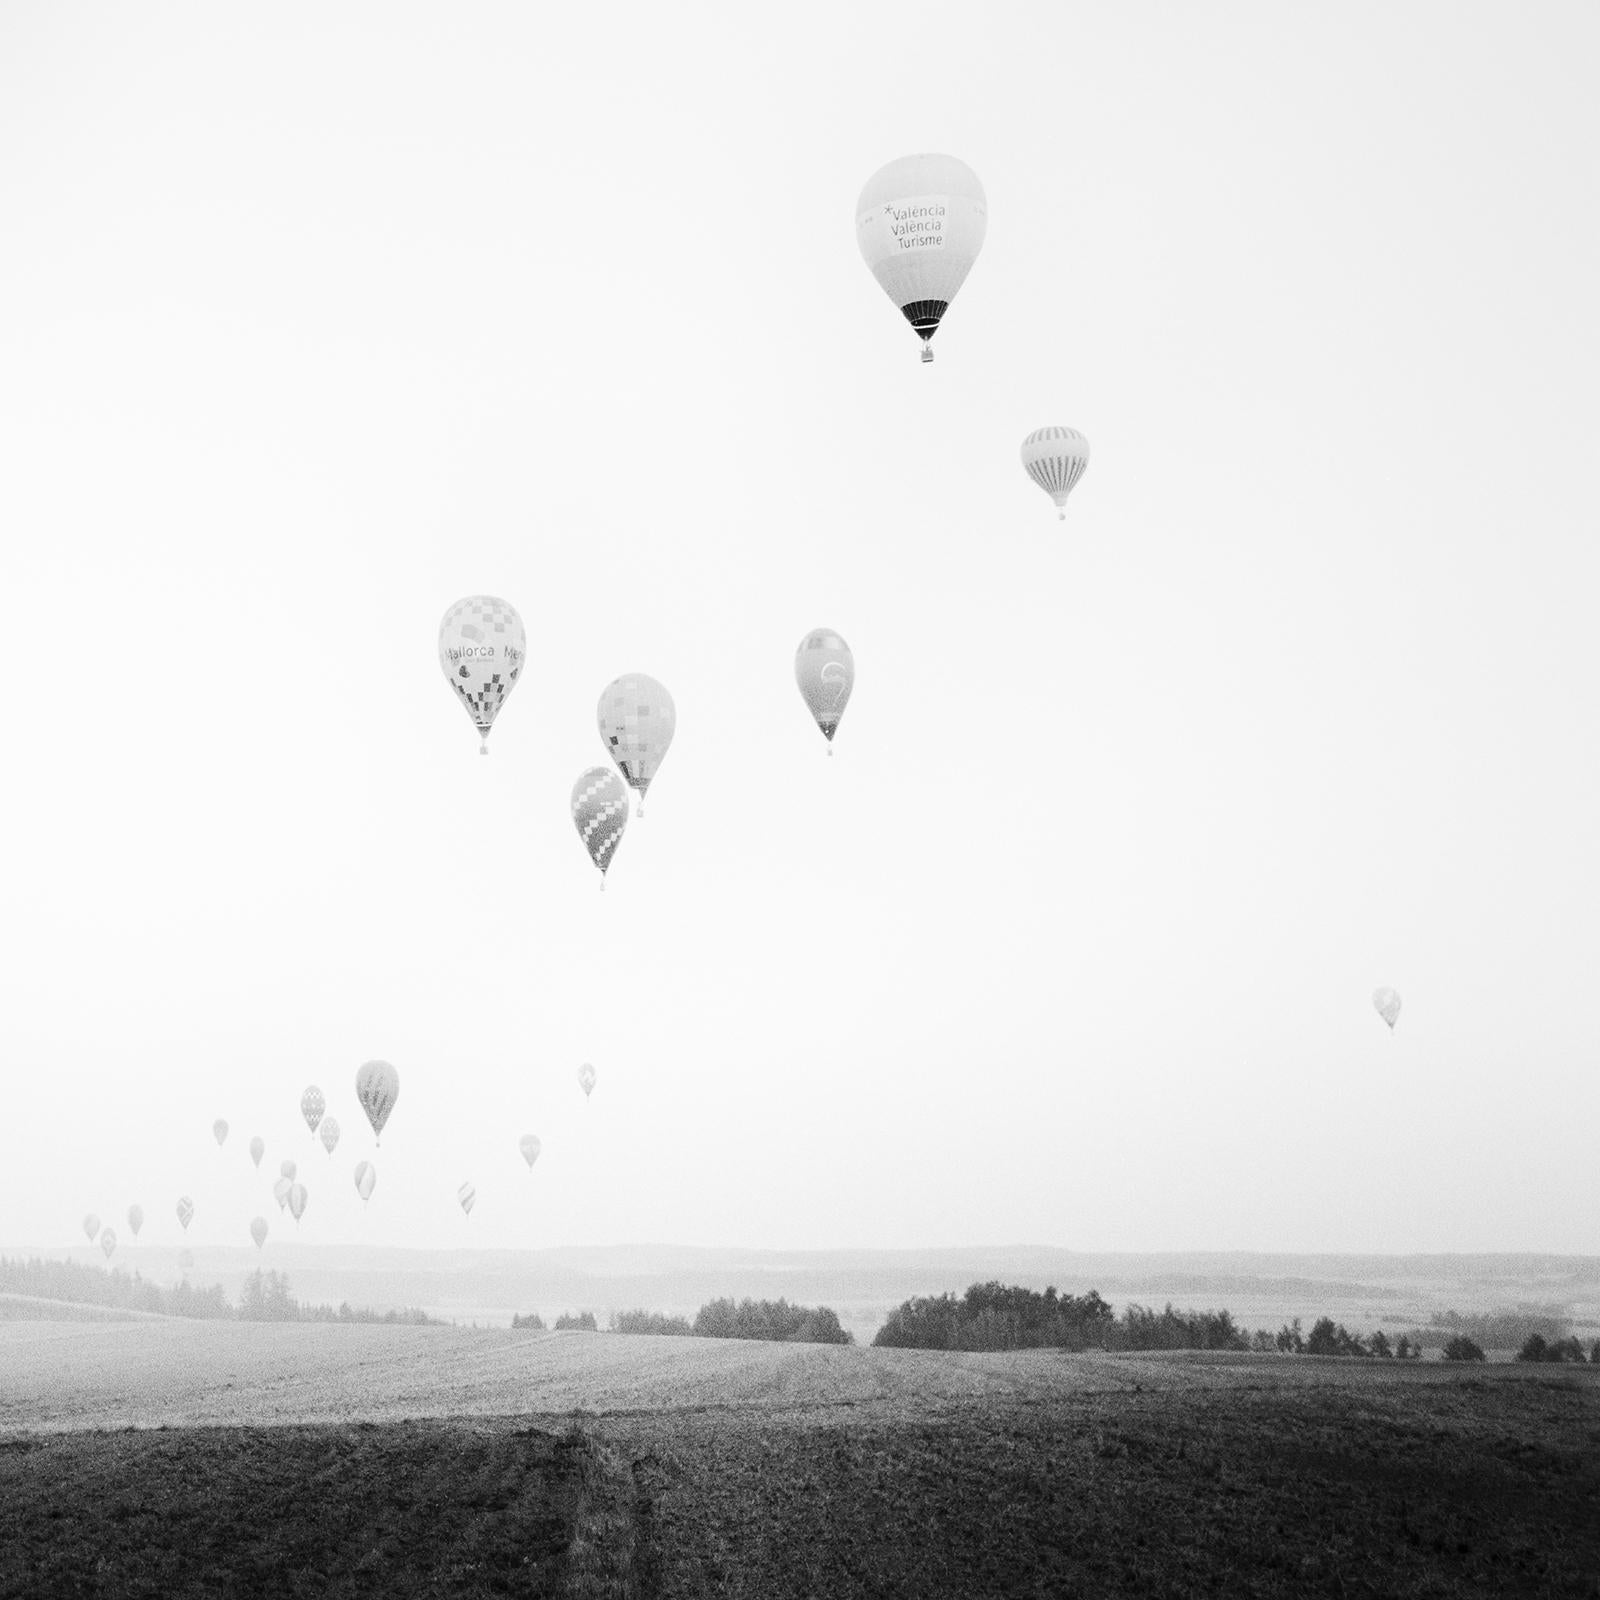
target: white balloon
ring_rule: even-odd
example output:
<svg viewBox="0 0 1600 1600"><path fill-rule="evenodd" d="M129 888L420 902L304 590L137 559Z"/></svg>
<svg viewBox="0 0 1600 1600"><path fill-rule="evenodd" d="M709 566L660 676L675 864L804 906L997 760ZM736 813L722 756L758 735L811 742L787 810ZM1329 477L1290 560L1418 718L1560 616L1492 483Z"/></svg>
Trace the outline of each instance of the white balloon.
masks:
<svg viewBox="0 0 1600 1600"><path fill-rule="evenodd" d="M1060 519L1064 521L1066 500L1086 469L1089 458L1089 443L1086 437L1075 429L1059 426L1050 426L1033 431L1023 442L1020 453L1022 465L1032 480L1051 497L1058 509Z"/></svg>

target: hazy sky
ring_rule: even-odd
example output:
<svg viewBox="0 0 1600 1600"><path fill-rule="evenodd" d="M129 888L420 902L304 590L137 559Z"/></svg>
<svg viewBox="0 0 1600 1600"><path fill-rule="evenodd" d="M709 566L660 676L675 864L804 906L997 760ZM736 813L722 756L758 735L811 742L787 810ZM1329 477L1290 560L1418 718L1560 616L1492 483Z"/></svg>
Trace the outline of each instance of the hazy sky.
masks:
<svg viewBox="0 0 1600 1600"><path fill-rule="evenodd" d="M1047 1242L1075 1248L1598 1249L1600 640L1593 468L1600 431L1600 11L1588 4L665 6L0 6L0 575L11 627L0 976L0 1242L81 1243L80 1216L146 1207L145 1241L174 1242L179 1193L199 1204L190 1241L245 1243L285 1154L308 1180L304 1241L524 1245L652 1240L782 1247ZM961 156L987 186L988 243L922 366L915 338L858 257L853 203L877 166L922 149ZM566 810L577 773L602 759L594 705L611 677L654 674L677 700L677 739L601 893ZM528 625L530 662L484 757L434 655L443 610L474 591L507 597ZM849 640L859 677L832 761L793 685L795 644L820 625ZM1083 429L1094 453L1063 524L1017 463L1022 436L1049 422ZM377 1155L352 1085L369 1056L396 1064L402 1096ZM319 1083L345 1134L330 1160L297 1119L300 1090ZM1392 1037L1369 1000L1381 983L1405 999ZM364 1214L349 1175L369 1155L380 1183Z"/></svg>

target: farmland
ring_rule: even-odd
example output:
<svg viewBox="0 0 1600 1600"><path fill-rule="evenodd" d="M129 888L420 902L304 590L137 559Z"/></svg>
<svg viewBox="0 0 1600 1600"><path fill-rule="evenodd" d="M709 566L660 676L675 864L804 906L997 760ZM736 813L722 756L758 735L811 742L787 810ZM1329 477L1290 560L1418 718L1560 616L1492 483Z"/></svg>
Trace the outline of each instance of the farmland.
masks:
<svg viewBox="0 0 1600 1600"><path fill-rule="evenodd" d="M1213 1355L960 1354L454 1328L23 1320L0 1325L0 1593L200 1594L271 1586L281 1594L800 1595L1410 1595L1599 1594L1600 1371Z"/></svg>

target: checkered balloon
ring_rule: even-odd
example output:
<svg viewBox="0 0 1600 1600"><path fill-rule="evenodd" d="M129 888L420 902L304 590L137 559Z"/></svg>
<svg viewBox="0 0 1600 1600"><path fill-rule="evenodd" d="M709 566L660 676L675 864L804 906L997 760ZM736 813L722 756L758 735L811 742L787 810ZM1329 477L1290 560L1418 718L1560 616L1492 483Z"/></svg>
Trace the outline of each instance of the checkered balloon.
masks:
<svg viewBox="0 0 1600 1600"><path fill-rule="evenodd" d="M574 823L592 860L602 875L602 882L628 821L629 804L625 787L614 769L597 766L585 771L575 783L571 796L571 810Z"/></svg>
<svg viewBox="0 0 1600 1600"><path fill-rule="evenodd" d="M313 1085L306 1088L301 1098L300 1105L301 1113L310 1130L314 1135L324 1114L326 1105L325 1098L321 1089Z"/></svg>
<svg viewBox="0 0 1600 1600"><path fill-rule="evenodd" d="M641 816L644 797L670 745L675 729L675 708L671 696L660 683L644 674L627 674L612 681L601 694L597 708L597 723L602 742L628 783L639 795Z"/></svg>
<svg viewBox="0 0 1600 1600"><path fill-rule="evenodd" d="M327 1115L322 1121L320 1129L320 1139L330 1157L338 1143L340 1136L340 1127L336 1118Z"/></svg>
<svg viewBox="0 0 1600 1600"><path fill-rule="evenodd" d="M526 637L522 620L509 602L492 596L480 595L462 599L449 608L440 623L438 645L440 668L481 735L480 752L487 755L487 734L515 685L526 658Z"/></svg>
<svg viewBox="0 0 1600 1600"><path fill-rule="evenodd" d="M187 1231L195 1212L194 1203L190 1197L184 1195L177 1203L176 1212L182 1228Z"/></svg>
<svg viewBox="0 0 1600 1600"><path fill-rule="evenodd" d="M796 681L807 707L830 746L853 689L854 677L853 655L842 637L827 629L817 629L808 634L797 648L794 666Z"/></svg>

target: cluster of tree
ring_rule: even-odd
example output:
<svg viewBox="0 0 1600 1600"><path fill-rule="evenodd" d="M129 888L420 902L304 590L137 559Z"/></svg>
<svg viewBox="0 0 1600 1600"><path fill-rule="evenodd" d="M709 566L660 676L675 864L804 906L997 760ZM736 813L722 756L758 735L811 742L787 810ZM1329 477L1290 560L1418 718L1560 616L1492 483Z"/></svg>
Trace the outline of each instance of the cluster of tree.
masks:
<svg viewBox="0 0 1600 1600"><path fill-rule="evenodd" d="M982 1351L1049 1347L1077 1350L1105 1347L1114 1323L1113 1308L1094 1291L1076 1297L1048 1288L1043 1292L992 1282L971 1285L963 1295L915 1296L892 1310L872 1341L876 1347Z"/></svg>
<svg viewBox="0 0 1600 1600"><path fill-rule="evenodd" d="M546 1330L546 1325L542 1317L537 1313L530 1313L525 1316L520 1314L514 1314L511 1326L515 1328L538 1330Z"/></svg>
<svg viewBox="0 0 1600 1600"><path fill-rule="evenodd" d="M598 1331L596 1320L591 1310L575 1314L564 1313L557 1317L555 1324L556 1330Z"/></svg>
<svg viewBox="0 0 1600 1600"><path fill-rule="evenodd" d="M1169 1302L1161 1313L1134 1303L1126 1307L1120 1318L1107 1326L1104 1347L1110 1350L1245 1350L1250 1348L1251 1334L1236 1325L1228 1311L1178 1311Z"/></svg>
<svg viewBox="0 0 1600 1600"><path fill-rule="evenodd" d="M174 1287L165 1287L140 1276L66 1261L0 1258L0 1292L75 1303L203 1319L224 1319L233 1315L219 1284L200 1289L193 1288L186 1279Z"/></svg>
<svg viewBox="0 0 1600 1600"><path fill-rule="evenodd" d="M1591 1362L1600 1365L1600 1339L1595 1342L1587 1358L1578 1339L1571 1335L1557 1339L1546 1339L1543 1335L1536 1333L1529 1336L1521 1348L1516 1359L1523 1362L1580 1363Z"/></svg>
<svg viewBox="0 0 1600 1600"><path fill-rule="evenodd" d="M292 1296L288 1275L259 1269L244 1282L237 1314L239 1320L283 1322L370 1323L421 1325L438 1321L417 1308L391 1309L379 1312L366 1308L353 1308L345 1301L336 1309L326 1304L304 1305Z"/></svg>
<svg viewBox="0 0 1600 1600"><path fill-rule="evenodd" d="M1252 1336L1249 1348L1255 1351L1276 1351L1280 1353L1341 1356L1405 1360L1422 1359L1422 1344L1404 1333L1393 1345L1381 1329L1366 1337L1354 1334L1327 1316L1317 1319L1309 1335L1303 1334L1301 1320L1296 1318L1273 1335L1261 1330Z"/></svg>
<svg viewBox="0 0 1600 1600"><path fill-rule="evenodd" d="M708 1302L698 1310L691 1330L696 1336L849 1345L853 1337L841 1327L836 1313L829 1308L795 1305L782 1298L774 1301L745 1298L736 1304L730 1297Z"/></svg>
<svg viewBox="0 0 1600 1600"><path fill-rule="evenodd" d="M610 1317L610 1331L623 1334L655 1334L685 1336L692 1335L693 1329L688 1318L640 1309L612 1313Z"/></svg>

